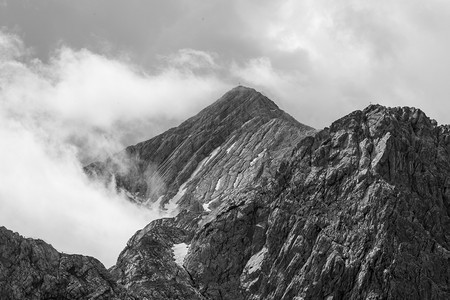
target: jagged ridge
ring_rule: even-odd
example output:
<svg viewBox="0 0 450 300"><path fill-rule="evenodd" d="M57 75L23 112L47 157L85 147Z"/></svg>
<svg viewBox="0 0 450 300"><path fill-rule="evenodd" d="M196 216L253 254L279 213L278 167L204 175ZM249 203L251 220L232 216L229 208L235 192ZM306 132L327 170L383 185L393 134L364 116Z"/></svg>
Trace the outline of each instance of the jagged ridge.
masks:
<svg viewBox="0 0 450 300"><path fill-rule="evenodd" d="M267 188L261 188L252 195L244 195L217 212L217 216L198 230L192 241L190 251L185 261L185 267L199 285L200 292L212 298L238 299L448 299L450 295L450 252L449 183L450 167L448 126L438 126L418 109L371 106L363 111L357 111L333 123L331 127L301 141L294 150L292 157L281 164L275 177Z"/></svg>

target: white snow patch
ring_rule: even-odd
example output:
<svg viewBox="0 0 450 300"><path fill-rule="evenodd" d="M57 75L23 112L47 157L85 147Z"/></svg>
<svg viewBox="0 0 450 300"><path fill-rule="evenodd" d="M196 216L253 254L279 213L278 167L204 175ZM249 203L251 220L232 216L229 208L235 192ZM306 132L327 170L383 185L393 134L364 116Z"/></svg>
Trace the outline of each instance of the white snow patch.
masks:
<svg viewBox="0 0 450 300"><path fill-rule="evenodd" d="M185 243L182 243L178 244L174 244L172 248L174 255L175 261L178 265L183 266L183 261L188 252L189 247L190 246Z"/></svg>
<svg viewBox="0 0 450 300"><path fill-rule="evenodd" d="M186 185L188 181L187 181L181 185L176 195L167 202L164 207L167 211L167 214L171 216L175 216L178 212L178 206L177 204L179 200L183 197L186 191L187 190Z"/></svg>
<svg viewBox="0 0 450 300"><path fill-rule="evenodd" d="M250 166L256 165L255 164L258 160L262 158L265 152L265 150L263 151L262 152L258 154L257 158L256 156L250 163Z"/></svg>
<svg viewBox="0 0 450 300"><path fill-rule="evenodd" d="M250 282L243 282L242 285L246 290L249 290L250 287L256 283L259 279L259 277L257 277Z"/></svg>
<svg viewBox="0 0 450 300"><path fill-rule="evenodd" d="M260 251L252 256L247 263L244 270L249 274L251 274L255 272L260 269L264 258L268 250L266 247L263 247Z"/></svg>
<svg viewBox="0 0 450 300"><path fill-rule="evenodd" d="M213 151L207 158L205 162L205 165L218 154L220 149L222 148L220 147L219 147L214 150Z"/></svg>
<svg viewBox="0 0 450 300"><path fill-rule="evenodd" d="M229 153L234 147L236 143L235 141L226 151L228 155Z"/></svg>
<svg viewBox="0 0 450 300"><path fill-rule="evenodd" d="M215 191L218 191L220 189L222 182L222 176L217 182L215 189Z"/></svg>
<svg viewBox="0 0 450 300"><path fill-rule="evenodd" d="M203 208L206 212L210 212L211 210L209 207L209 205L214 201L212 200L208 202L203 204L202 206Z"/></svg>
<svg viewBox="0 0 450 300"><path fill-rule="evenodd" d="M233 187L236 188L239 186L241 179L242 181L243 174L241 173L239 173L234 182Z"/></svg>
<svg viewBox="0 0 450 300"><path fill-rule="evenodd" d="M205 157L197 166L193 173L191 175L188 181L188 182L192 180L192 178L194 178L203 167L207 161L208 159L208 157Z"/></svg>

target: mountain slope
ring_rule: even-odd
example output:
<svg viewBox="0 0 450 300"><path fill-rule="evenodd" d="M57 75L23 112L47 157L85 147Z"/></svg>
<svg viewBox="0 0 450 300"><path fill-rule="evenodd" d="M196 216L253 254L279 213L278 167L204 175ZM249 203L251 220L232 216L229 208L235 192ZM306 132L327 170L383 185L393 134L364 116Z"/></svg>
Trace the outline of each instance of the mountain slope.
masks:
<svg viewBox="0 0 450 300"><path fill-rule="evenodd" d="M437 126L418 109L371 106L363 111L357 111L333 123L331 127L301 141L295 148L292 156L279 165L278 171L269 184L246 194L242 194L216 213L216 217L201 226L192 240L189 252L185 260L185 266L203 294L214 299L450 299L450 198L449 181L450 175L449 126Z"/></svg>
<svg viewBox="0 0 450 300"><path fill-rule="evenodd" d="M62 254L58 252L51 246L40 240L27 239L3 227L0 227L0 298L5 300L10 299L128 299L136 299L128 295L124 288L117 284L109 273L99 261L91 257Z"/></svg>
<svg viewBox="0 0 450 300"><path fill-rule="evenodd" d="M275 103L253 89L240 86L228 92L214 103L180 125L152 139L127 148L121 153L104 162L97 162L85 167L88 173L104 176L109 180L114 177L118 187L127 191L133 200L150 204L157 201L167 208L180 206L200 209L199 204L205 204L203 210L209 211L209 203L214 200L219 200L233 189L254 183L264 173L270 172L272 163L276 161L297 142L305 136L312 133L313 129L300 123L278 108Z"/></svg>

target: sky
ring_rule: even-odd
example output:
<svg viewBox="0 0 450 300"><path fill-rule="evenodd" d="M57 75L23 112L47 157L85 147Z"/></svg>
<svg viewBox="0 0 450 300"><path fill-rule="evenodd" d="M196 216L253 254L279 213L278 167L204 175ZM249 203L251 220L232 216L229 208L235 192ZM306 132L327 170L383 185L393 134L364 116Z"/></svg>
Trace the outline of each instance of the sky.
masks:
<svg viewBox="0 0 450 300"><path fill-rule="evenodd" d="M390 106L412 106L420 108L441 124L450 124L450 85L447 81L450 77L450 2L443 0L381 0L377 1L357 0L339 1L325 0L305 1L229 0L225 1L137 0L0 0L0 166L0 223L27 236L43 238L59 250L96 256L110 266L133 232L160 216L159 212L133 207L111 188L90 182L80 169L84 164L151 137L180 123L217 99L228 90L240 84L257 89L302 123L321 129L338 118L374 103Z"/></svg>

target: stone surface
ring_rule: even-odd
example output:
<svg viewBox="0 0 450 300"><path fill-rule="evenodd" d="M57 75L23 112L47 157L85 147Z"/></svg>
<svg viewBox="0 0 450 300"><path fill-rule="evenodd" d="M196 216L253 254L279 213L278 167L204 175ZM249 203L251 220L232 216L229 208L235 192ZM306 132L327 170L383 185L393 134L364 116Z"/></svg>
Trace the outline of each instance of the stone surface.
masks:
<svg viewBox="0 0 450 300"><path fill-rule="evenodd" d="M225 207L209 222L200 227L192 241L185 265L202 292L214 299L450 299L450 207L448 183L450 174L449 133L448 126L438 126L418 109L371 106L363 111L357 111L333 123L331 127L301 141L295 148L292 156L279 165L278 171L269 184L258 189Z"/></svg>
<svg viewBox="0 0 450 300"><path fill-rule="evenodd" d="M0 227L0 299L74 299L125 299L130 300L135 298L131 296L120 286L114 280L102 264L94 258L78 255L70 255L59 253L50 245L40 240L27 239L3 227Z"/></svg>
<svg viewBox="0 0 450 300"><path fill-rule="evenodd" d="M166 218L154 221L143 229L139 231L131 238L126 247L121 253L115 266L111 268L111 272L119 284L123 285L127 290L135 295L140 299L205 299L196 289L192 280L184 268L177 263L173 249L174 244L186 243L190 241L191 237L189 232L177 226L175 218Z"/></svg>

